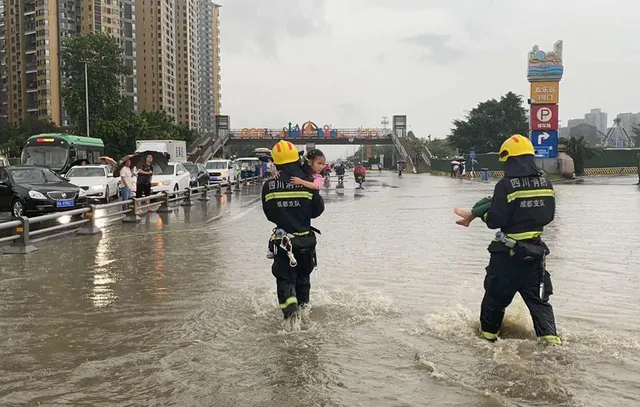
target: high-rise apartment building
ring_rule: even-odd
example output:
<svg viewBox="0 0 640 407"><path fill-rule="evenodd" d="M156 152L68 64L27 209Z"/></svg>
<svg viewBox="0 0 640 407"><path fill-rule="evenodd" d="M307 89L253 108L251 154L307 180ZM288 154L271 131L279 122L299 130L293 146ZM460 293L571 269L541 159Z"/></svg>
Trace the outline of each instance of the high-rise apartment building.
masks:
<svg viewBox="0 0 640 407"><path fill-rule="evenodd" d="M176 42L177 87L176 91L177 99L177 123L197 129L199 125L200 108L199 79L200 70L199 63L199 35L198 25L201 0L176 0Z"/></svg>
<svg viewBox="0 0 640 407"><path fill-rule="evenodd" d="M8 115L7 93L8 91L7 84L8 80L7 75L7 65L6 52L4 12L4 0L0 0L0 119L7 119Z"/></svg>
<svg viewBox="0 0 640 407"><path fill-rule="evenodd" d="M137 75L136 52L136 27L135 20L136 0L81 0L82 4L81 8L82 12L82 32L84 33L100 31L111 35L119 40L123 51L124 62L131 69L132 74L124 78L122 86L123 94L127 99L129 106L133 111L137 111Z"/></svg>
<svg viewBox="0 0 640 407"><path fill-rule="evenodd" d="M138 111L138 105L137 53L136 40L136 0L121 0L121 19L120 23L121 27L120 38L123 50L125 64L130 68L132 72L131 76L125 77L123 85L123 95L127 98L129 106L133 111Z"/></svg>
<svg viewBox="0 0 640 407"><path fill-rule="evenodd" d="M120 21L121 10L120 5L120 0L81 0L81 11L82 15L81 20L82 33L98 32L99 31L109 34L119 39L121 30Z"/></svg>
<svg viewBox="0 0 640 407"><path fill-rule="evenodd" d="M60 125L62 118L60 90L61 86L59 54L61 39L78 31L74 19L72 24L68 24L67 15L67 1L62 0L58 2L42 0L4 0L4 10L6 62L6 84L7 88L6 101L9 121L16 124L27 115L42 119L50 119ZM71 1L71 12L75 12L75 1Z"/></svg>
<svg viewBox="0 0 640 407"><path fill-rule="evenodd" d="M600 132L606 134L608 126L607 125L608 119L608 115L600 109L591 109L590 113L585 114L585 121L586 123L596 127Z"/></svg>
<svg viewBox="0 0 640 407"><path fill-rule="evenodd" d="M220 50L219 6L209 0L0 0L0 116L5 115L15 124L28 115L42 119L49 119L59 124L68 125L69 118L65 115L61 93L64 84L61 74L59 54L64 40L80 33L102 31L119 39L123 49L125 63L131 68L133 75L123 79L123 92L133 110L164 111L180 123L205 132L213 132L215 115L220 113Z"/></svg>
<svg viewBox="0 0 640 407"><path fill-rule="evenodd" d="M220 114L220 24L219 17L220 5L214 3L210 0L200 0L201 4L198 25L198 32L200 48L198 66L200 71L199 76L200 83L199 87L200 95L200 121L198 129L204 133L213 133L215 129L215 115Z"/></svg>
<svg viewBox="0 0 640 407"><path fill-rule="evenodd" d="M640 113L621 113L616 116L620 119L620 123L625 130L630 134L631 134L635 126L640 125Z"/></svg>
<svg viewBox="0 0 640 407"><path fill-rule="evenodd" d="M136 22L138 97L138 106L139 110L157 111L162 110L176 119L176 65L175 61L176 51L175 24L175 0L137 0L135 18Z"/></svg>

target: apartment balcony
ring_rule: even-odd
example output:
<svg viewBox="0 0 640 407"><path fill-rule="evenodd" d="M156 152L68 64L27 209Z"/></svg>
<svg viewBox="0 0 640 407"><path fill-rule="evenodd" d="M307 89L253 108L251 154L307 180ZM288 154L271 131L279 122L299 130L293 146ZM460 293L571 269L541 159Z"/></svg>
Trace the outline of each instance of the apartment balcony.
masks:
<svg viewBox="0 0 640 407"><path fill-rule="evenodd" d="M28 1L30 2L26 2L24 6L24 15L26 15L35 14L36 10L36 2L34 1Z"/></svg>

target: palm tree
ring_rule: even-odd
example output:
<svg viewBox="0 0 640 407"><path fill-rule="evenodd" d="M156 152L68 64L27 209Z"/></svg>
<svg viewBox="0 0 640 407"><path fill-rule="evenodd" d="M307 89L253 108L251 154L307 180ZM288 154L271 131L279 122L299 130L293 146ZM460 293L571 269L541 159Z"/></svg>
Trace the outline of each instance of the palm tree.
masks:
<svg viewBox="0 0 640 407"><path fill-rule="evenodd" d="M584 166L586 161L596 157L600 157L606 155L606 153L604 149L600 147L593 147L582 136L578 138L572 137L570 139L560 138L559 143L565 145L566 153L573 159L576 175L583 175L585 170Z"/></svg>

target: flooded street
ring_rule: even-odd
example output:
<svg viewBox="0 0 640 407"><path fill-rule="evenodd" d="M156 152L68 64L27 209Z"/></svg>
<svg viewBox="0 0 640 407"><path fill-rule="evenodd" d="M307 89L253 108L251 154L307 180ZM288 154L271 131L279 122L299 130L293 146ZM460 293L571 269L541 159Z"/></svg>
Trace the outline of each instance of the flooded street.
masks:
<svg viewBox="0 0 640 407"><path fill-rule="evenodd" d="M300 332L287 332L278 307L270 261L265 258L271 226L261 210L257 186L233 195L147 218L137 225L112 225L100 236L67 238L38 244L39 252L0 257L0 406L251 406L278 407L343 406L482 406L640 406L640 192L636 176L590 180L580 184L558 184L556 221L544 231L551 253L547 261L554 285L553 305L565 347L538 347L528 311L518 295L506 314L502 340L493 345L478 338L478 320L484 274L489 255L486 248L493 235L480 220L467 229L455 225L454 206L469 207L492 192L493 184L409 174L402 180L387 172L372 174L361 191L348 181L344 190L323 190L327 211L312 224L322 231L318 249L319 271L312 275L312 313Z"/></svg>

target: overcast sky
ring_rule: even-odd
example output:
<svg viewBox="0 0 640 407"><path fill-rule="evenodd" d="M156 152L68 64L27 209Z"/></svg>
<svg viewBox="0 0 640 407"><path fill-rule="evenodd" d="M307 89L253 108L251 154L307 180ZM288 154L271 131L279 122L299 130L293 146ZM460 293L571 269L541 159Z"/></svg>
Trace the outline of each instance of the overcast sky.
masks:
<svg viewBox="0 0 640 407"><path fill-rule="evenodd" d="M563 124L569 119L581 117L592 108L599 107L608 113L610 122L619 112L640 111L639 85L640 59L640 3L629 0L334 0L221 0L222 66L222 111L231 116L232 128L253 127L281 128L289 122L300 123L310 119L320 126L330 124L336 127L379 127L382 116L406 113L409 125L418 137L445 137L449 132L452 120L461 117L478 103L490 98L498 98L509 90L528 97L529 90L526 75L527 53L535 43L549 52L557 39L563 39L565 72L560 89L560 118Z"/></svg>

